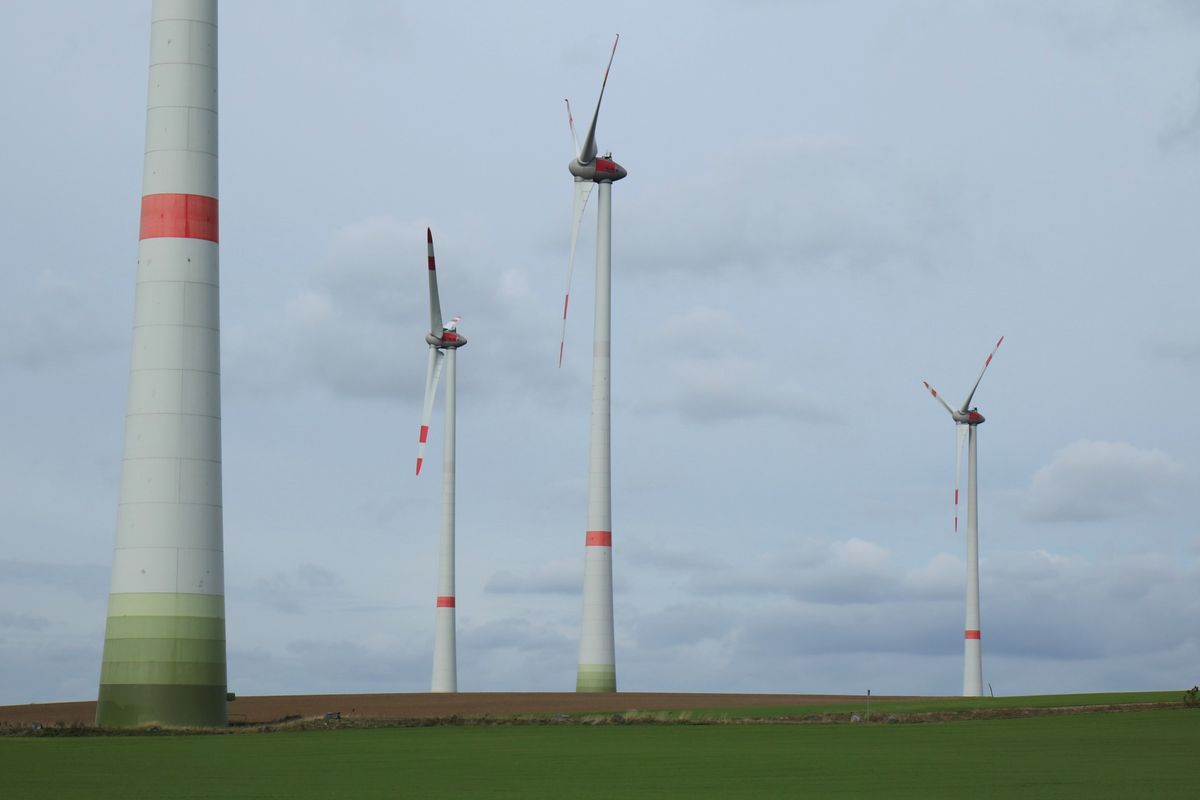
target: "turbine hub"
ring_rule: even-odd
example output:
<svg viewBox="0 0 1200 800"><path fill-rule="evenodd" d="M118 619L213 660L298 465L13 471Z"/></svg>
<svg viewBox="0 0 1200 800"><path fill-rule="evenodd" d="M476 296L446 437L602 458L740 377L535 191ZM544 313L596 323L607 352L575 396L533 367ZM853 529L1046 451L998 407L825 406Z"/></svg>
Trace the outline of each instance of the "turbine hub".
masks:
<svg viewBox="0 0 1200 800"><path fill-rule="evenodd" d="M577 179L593 181L597 183L611 183L626 177L628 173L626 169L610 158L598 157L588 164L580 164L578 159L572 159L569 165L569 170Z"/></svg>

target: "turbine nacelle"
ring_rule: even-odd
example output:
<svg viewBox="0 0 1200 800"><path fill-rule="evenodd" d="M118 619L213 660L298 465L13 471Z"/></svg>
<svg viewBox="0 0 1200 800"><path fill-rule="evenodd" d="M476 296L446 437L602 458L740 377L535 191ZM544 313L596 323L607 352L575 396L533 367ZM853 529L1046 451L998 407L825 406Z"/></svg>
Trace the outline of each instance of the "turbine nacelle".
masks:
<svg viewBox="0 0 1200 800"><path fill-rule="evenodd" d="M440 337L435 336L431 333L427 334L425 338L428 344L434 347L443 349L450 348L458 348L467 344L467 338L451 328L444 328Z"/></svg>
<svg viewBox="0 0 1200 800"><path fill-rule="evenodd" d="M985 417L974 408L966 412L956 411L952 411L951 414L956 423L970 425L976 425L981 424L985 421Z"/></svg>
<svg viewBox="0 0 1200 800"><path fill-rule="evenodd" d="M607 157L597 157L587 164L583 164L577 159L572 159L568 166L569 170L577 181L590 181L598 183L610 183L621 179L627 176L627 170L616 162Z"/></svg>

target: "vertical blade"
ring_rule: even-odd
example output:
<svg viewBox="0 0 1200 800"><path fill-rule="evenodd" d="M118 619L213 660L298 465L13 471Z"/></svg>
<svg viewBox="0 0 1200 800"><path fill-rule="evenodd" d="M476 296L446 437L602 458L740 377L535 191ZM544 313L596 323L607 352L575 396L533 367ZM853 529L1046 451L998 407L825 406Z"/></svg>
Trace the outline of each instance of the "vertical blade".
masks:
<svg viewBox="0 0 1200 800"><path fill-rule="evenodd" d="M420 427L417 459L416 464L416 474L419 475L422 469L424 452L428 437L432 415L434 399L445 355L443 351L431 346L429 350L429 359Z"/></svg>
<svg viewBox="0 0 1200 800"><path fill-rule="evenodd" d="M578 158L580 165L588 165L596 158L597 150L595 136L599 112L609 73L619 38L617 33L608 64L605 71L600 94L597 103L593 118Z"/></svg>
<svg viewBox="0 0 1200 800"><path fill-rule="evenodd" d="M986 359L977 379L966 399L961 409L962 414L967 412L974 394L978 387L981 380L993 357L1004 339L1004 336L1001 336Z"/></svg>
<svg viewBox="0 0 1200 800"><path fill-rule="evenodd" d="M962 455L964 440L965 435L969 426L962 424L956 424L956 433L957 437L956 448L956 461L955 478L954 501L954 529L956 533L958 529L960 487Z"/></svg>
<svg viewBox="0 0 1200 800"><path fill-rule="evenodd" d="M567 276L560 341L559 368L562 365L569 300L569 295L573 272L573 265L579 233L590 192L594 184L590 181L576 180L574 186L574 194L572 218L571 237Z"/></svg>
<svg viewBox="0 0 1200 800"><path fill-rule="evenodd" d="M430 333L435 337L440 338L443 330L439 296L437 283L434 250L431 229L427 228L428 270L431 322Z"/></svg>

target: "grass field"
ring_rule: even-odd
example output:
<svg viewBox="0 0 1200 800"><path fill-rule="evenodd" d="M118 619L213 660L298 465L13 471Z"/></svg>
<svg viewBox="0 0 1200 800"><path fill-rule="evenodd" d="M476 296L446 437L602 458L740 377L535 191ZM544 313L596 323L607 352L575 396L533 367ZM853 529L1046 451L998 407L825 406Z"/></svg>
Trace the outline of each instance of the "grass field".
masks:
<svg viewBox="0 0 1200 800"><path fill-rule="evenodd" d="M898 701L872 701L870 707L872 718L879 714L915 714L945 712L996 711L1012 709L1042 709L1135 704L1179 703L1184 695L1181 691L1165 692L1134 692L970 698L928 698ZM750 707L731 709L702 709L678 713L695 718L711 718L715 719L756 717L769 718L774 716L865 713L866 697L860 703L850 706L843 704L832 705L810 704L795 706Z"/></svg>
<svg viewBox="0 0 1200 800"><path fill-rule="evenodd" d="M226 798L643 797L969 797L1190 798L1197 795L1196 753L1200 747L1200 711L1174 709L917 724L829 725L649 725L457 726L318 731L227 736L57 737L0 737L0 796L16 798Z"/></svg>

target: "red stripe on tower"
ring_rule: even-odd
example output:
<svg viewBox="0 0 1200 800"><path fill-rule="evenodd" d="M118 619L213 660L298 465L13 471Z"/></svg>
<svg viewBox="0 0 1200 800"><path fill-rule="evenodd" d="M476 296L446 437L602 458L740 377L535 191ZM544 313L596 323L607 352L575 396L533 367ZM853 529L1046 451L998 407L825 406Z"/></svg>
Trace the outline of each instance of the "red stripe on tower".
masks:
<svg viewBox="0 0 1200 800"><path fill-rule="evenodd" d="M455 596L438 596L436 600L436 607L441 608L455 608L456 606Z"/></svg>
<svg viewBox="0 0 1200 800"><path fill-rule="evenodd" d="M612 535L610 531L586 531L586 546L596 546L611 547Z"/></svg>
<svg viewBox="0 0 1200 800"><path fill-rule="evenodd" d="M981 640L981 634L980 630L965 630L965 639L972 640Z"/></svg>
<svg viewBox="0 0 1200 800"><path fill-rule="evenodd" d="M218 199L199 195L164 193L143 196L141 205L140 240L155 238L189 238L218 242Z"/></svg>

